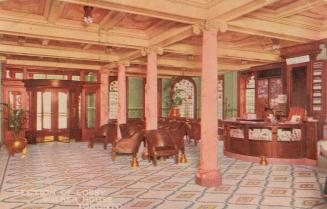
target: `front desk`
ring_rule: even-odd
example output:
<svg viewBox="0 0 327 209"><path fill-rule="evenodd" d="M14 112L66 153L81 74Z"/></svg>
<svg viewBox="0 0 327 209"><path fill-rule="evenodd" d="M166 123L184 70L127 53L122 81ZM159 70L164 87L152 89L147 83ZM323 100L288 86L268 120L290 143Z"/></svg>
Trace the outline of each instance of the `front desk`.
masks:
<svg viewBox="0 0 327 209"><path fill-rule="evenodd" d="M288 123L271 123L260 121L227 120L226 120L223 121L224 133L224 152L226 156L232 157L237 159L258 162L261 156L265 156L270 162L283 163L294 163L316 165L317 156L318 126L318 122Z"/></svg>

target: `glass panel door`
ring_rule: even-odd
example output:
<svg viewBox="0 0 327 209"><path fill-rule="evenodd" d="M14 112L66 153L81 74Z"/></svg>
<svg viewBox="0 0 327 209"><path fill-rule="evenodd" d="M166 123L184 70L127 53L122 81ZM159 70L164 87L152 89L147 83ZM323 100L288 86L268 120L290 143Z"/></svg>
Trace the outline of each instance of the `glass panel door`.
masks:
<svg viewBox="0 0 327 209"><path fill-rule="evenodd" d="M60 129L64 129L68 128L68 97L67 93L61 92L59 92L58 95L58 128Z"/></svg>
<svg viewBox="0 0 327 209"><path fill-rule="evenodd" d="M68 107L68 91L62 90L52 89L37 92L37 97L36 101L37 101L36 113L37 121L36 119L37 135L37 140L45 142L50 141L59 140L63 138L68 139L68 112L69 114Z"/></svg>
<svg viewBox="0 0 327 209"><path fill-rule="evenodd" d="M51 114L52 116L52 93L50 92L37 92L37 116L36 114L37 120L37 130L40 131L46 129L51 129L52 121Z"/></svg>
<svg viewBox="0 0 327 209"><path fill-rule="evenodd" d="M88 93L89 94L86 94L87 105L86 103L87 110L87 114L86 127L89 128L95 128L96 126L96 94L94 93Z"/></svg>
<svg viewBox="0 0 327 209"><path fill-rule="evenodd" d="M42 123L43 125L43 129L51 129L52 121L52 93L50 92L44 92L43 95L42 105L43 109L43 119Z"/></svg>

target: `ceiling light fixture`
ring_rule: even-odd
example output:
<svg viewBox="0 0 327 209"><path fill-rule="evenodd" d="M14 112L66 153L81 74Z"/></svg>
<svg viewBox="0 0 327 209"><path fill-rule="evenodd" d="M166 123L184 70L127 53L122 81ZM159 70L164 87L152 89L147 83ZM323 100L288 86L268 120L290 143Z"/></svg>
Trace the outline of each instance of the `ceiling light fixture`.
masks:
<svg viewBox="0 0 327 209"><path fill-rule="evenodd" d="M92 15L93 7L88 6L84 6L84 16L83 21L88 25L93 23L93 19Z"/></svg>

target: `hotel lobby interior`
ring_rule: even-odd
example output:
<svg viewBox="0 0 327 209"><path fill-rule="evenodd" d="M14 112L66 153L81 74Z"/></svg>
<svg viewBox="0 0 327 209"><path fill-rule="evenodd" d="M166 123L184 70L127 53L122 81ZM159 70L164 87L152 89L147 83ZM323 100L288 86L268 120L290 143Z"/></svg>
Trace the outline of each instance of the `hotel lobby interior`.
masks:
<svg viewBox="0 0 327 209"><path fill-rule="evenodd" d="M136 209L284 209L296 208L327 209L327 0L0 0L0 209L107 209L111 208Z"/></svg>

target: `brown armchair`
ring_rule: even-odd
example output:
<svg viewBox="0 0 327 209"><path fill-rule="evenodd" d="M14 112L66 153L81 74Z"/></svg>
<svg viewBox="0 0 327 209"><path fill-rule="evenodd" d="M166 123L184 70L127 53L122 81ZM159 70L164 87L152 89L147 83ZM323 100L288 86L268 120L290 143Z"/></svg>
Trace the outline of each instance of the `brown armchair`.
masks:
<svg viewBox="0 0 327 209"><path fill-rule="evenodd" d="M195 122L191 122L190 124L189 122L188 130L188 134L189 140L193 139L194 140L194 144L197 145L198 141L200 141L201 137L201 128L200 123Z"/></svg>
<svg viewBox="0 0 327 209"><path fill-rule="evenodd" d="M117 137L117 125L112 123L107 124L103 125L102 125L99 130L95 131L92 135L89 142L88 146L89 148L93 148L95 142L99 142L103 143L104 149L108 149L107 148L108 143L112 143Z"/></svg>
<svg viewBox="0 0 327 209"><path fill-rule="evenodd" d="M187 135L187 127L185 123L183 122L179 122L177 123L173 122L162 128L163 129L169 131L169 132L172 137L173 142L177 145L179 151L180 149L181 153L181 156L179 162L182 163L186 163L187 161L186 155L185 153L185 149L184 136Z"/></svg>
<svg viewBox="0 0 327 209"><path fill-rule="evenodd" d="M141 125L143 124L133 123L127 123L129 124L123 123L125 124L120 124L119 126L121 134L121 136L122 138L131 136L132 135L137 132L142 131L144 130L144 126Z"/></svg>
<svg viewBox="0 0 327 209"><path fill-rule="evenodd" d="M132 154L133 158L131 164L132 167L138 167L137 154L138 153L141 142L144 140L144 131L139 131L127 137L123 137L122 139L118 140L114 140L112 145L112 158L113 162L116 158L116 154L118 153L123 154Z"/></svg>
<svg viewBox="0 0 327 209"><path fill-rule="evenodd" d="M157 164L157 158L160 157L164 157L175 156L175 161L177 165L178 163L178 148L176 144L174 142L168 130L150 130L146 132L146 140L148 152L148 157L149 161L152 158L153 165L156 166Z"/></svg>

